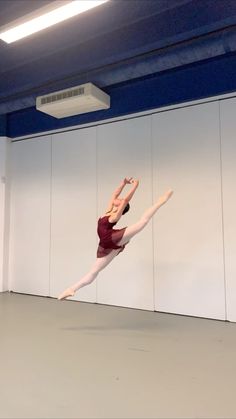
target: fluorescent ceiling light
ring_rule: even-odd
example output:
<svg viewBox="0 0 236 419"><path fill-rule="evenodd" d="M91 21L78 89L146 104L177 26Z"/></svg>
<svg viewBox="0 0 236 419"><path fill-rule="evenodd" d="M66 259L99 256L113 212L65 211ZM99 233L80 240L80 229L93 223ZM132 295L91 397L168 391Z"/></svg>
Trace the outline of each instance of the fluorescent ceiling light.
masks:
<svg viewBox="0 0 236 419"><path fill-rule="evenodd" d="M8 25L0 29L0 39L8 43L11 43L55 24L63 21L76 15L98 6L108 1L109 0L75 0L73 1L56 1L49 5L37 10L36 12L27 15L22 18L15 21Z"/></svg>

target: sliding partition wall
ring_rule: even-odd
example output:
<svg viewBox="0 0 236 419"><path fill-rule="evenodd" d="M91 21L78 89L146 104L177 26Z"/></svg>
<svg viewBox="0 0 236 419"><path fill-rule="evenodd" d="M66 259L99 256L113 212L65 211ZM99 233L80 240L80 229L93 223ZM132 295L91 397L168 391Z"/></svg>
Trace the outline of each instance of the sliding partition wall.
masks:
<svg viewBox="0 0 236 419"><path fill-rule="evenodd" d="M8 287L7 279L8 273L8 245L7 245L9 233L9 199L8 164L10 141L6 137L0 136L0 257L0 292L7 291Z"/></svg>
<svg viewBox="0 0 236 419"><path fill-rule="evenodd" d="M220 102L220 119L222 150L222 185L224 236L225 268L226 290L226 300L227 320L236 322L236 198L235 194L236 174L236 98L225 100Z"/></svg>
<svg viewBox="0 0 236 419"><path fill-rule="evenodd" d="M151 116L119 122L97 127L97 170L98 192L98 214L104 214L111 194L125 176L140 178L140 185L130 203L130 211L122 217L117 227L129 225L136 222L148 206L152 205L152 179L151 156ZM154 306L153 295L153 257L152 234L152 223L139 235L128 244L123 253L119 254L109 267L102 272L97 284L97 302L102 303L153 310Z"/></svg>
<svg viewBox="0 0 236 419"><path fill-rule="evenodd" d="M154 172L154 195L172 186L175 192L170 204L161 210L159 215L154 220L155 292L156 310L212 318L225 319L223 242L222 233L221 169L220 150L219 115L219 103L214 102L157 114L153 116Z"/></svg>
<svg viewBox="0 0 236 419"><path fill-rule="evenodd" d="M51 216L50 289L50 295L56 297L67 287L78 281L83 274L89 269L94 257L96 245L97 190L96 183L96 128L91 128L82 130L69 132L52 136L52 187ZM91 286L81 289L79 296L82 301L96 302L96 281Z"/></svg>
<svg viewBox="0 0 236 419"><path fill-rule="evenodd" d="M35 138L28 141L15 142L11 144L10 166L11 178L10 232L9 282L9 289L16 292L46 296L49 296L49 288L50 278L49 274L50 258L50 225L51 203L51 137L47 136L39 139Z"/></svg>
<svg viewBox="0 0 236 419"><path fill-rule="evenodd" d="M235 99L206 103L157 113L53 135L13 142L11 146L11 168L12 180L10 254L10 289L17 292L56 297L64 288L77 281L89 269L95 260L98 240L96 234L97 218L104 213L111 194L125 175L140 178L140 186L131 202L131 209L120 221L117 227L129 225L136 222L145 210L161 194L170 187L174 189L174 195L167 205L160 209L153 220L101 274L93 284L79 291L73 299L92 302L220 319L236 321L235 302L233 298L235 270L234 257L235 243L232 228L235 222L233 217L235 200L232 191L235 172L234 121Z"/></svg>

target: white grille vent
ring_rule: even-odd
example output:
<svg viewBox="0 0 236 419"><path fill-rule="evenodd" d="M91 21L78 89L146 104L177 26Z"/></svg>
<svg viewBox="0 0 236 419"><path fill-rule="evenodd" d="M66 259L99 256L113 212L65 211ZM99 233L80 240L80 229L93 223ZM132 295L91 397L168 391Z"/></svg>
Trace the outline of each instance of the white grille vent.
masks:
<svg viewBox="0 0 236 419"><path fill-rule="evenodd" d="M42 106L44 104L62 100L62 99L69 98L75 96L83 95L84 93L84 88L79 88L68 91L65 91L64 93L49 95L51 96L42 97L41 102Z"/></svg>
<svg viewBox="0 0 236 419"><path fill-rule="evenodd" d="M36 99L36 109L57 118L61 118L70 116L94 111L104 109L110 108L110 97L104 92L91 83L86 83L86 84L72 88L64 90L59 91L48 95L41 96Z"/></svg>

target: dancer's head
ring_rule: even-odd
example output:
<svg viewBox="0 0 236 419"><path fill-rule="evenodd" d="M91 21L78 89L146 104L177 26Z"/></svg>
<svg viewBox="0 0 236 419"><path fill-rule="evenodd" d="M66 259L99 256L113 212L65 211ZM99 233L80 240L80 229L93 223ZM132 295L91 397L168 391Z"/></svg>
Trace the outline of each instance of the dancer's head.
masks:
<svg viewBox="0 0 236 419"><path fill-rule="evenodd" d="M118 208L120 205L122 201L122 199L118 198L116 198L113 202L113 212L115 209L115 213L118 209ZM123 215L127 212L128 212L130 208L130 204L128 202L127 204L123 211L122 215Z"/></svg>
<svg viewBox="0 0 236 419"><path fill-rule="evenodd" d="M123 211L122 215L123 215L128 212L130 208L130 204L128 202L127 204Z"/></svg>

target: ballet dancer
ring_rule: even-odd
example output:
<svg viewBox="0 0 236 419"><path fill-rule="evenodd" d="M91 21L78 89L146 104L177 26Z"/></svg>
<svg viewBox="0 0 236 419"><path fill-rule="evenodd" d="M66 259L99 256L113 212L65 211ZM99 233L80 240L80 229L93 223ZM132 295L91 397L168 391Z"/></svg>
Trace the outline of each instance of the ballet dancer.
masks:
<svg viewBox="0 0 236 419"><path fill-rule="evenodd" d="M139 181L134 179L132 178L125 178L120 185L114 192L109 203L106 213L98 220L97 232L100 240L97 251L97 258L89 272L76 283L64 291L58 298L58 300L62 300L74 295L79 289L93 282L101 271L122 251L123 251L127 243L146 226L158 209L169 200L173 193L171 189L158 199L156 203L148 209L145 212L138 222L128 227L117 229L113 228L122 216L128 211L130 207L129 203L135 192L139 184ZM125 197L121 200L120 195L127 183L133 185Z"/></svg>

